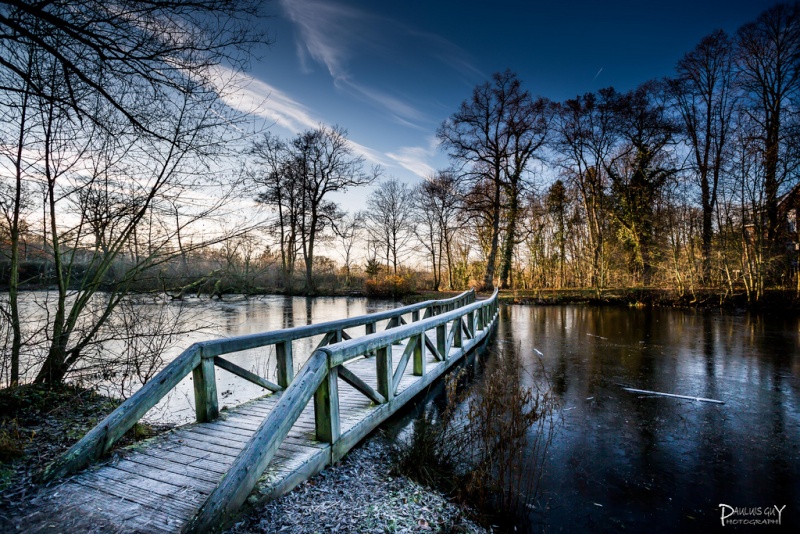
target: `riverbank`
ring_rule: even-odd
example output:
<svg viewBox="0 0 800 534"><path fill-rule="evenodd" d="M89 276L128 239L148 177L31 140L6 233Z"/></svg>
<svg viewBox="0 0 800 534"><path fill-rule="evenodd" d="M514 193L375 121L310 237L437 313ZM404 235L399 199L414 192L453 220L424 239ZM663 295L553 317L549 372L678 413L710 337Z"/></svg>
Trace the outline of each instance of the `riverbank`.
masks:
<svg viewBox="0 0 800 534"><path fill-rule="evenodd" d="M767 290L758 302L748 302L746 293L742 291L731 294L723 290L703 289L690 293L669 289L647 288L612 288L603 290L585 289L542 289L520 290L501 290L499 294L500 302L508 304L544 305L585 304L596 306L658 307L769 311L787 311L800 312L800 297L796 291L788 290ZM422 291L402 299L405 304L432 299L448 298L459 293L448 291L442 292ZM489 293L480 293L479 297L489 297Z"/></svg>
<svg viewBox="0 0 800 534"><path fill-rule="evenodd" d="M0 516L8 516L37 485L36 478L46 466L66 451L86 433L117 407L122 401L101 395L93 390L70 385L51 386L25 385L21 387L0 389ZM172 425L152 425L138 424L118 442L117 447L124 447L172 428Z"/></svg>
<svg viewBox="0 0 800 534"><path fill-rule="evenodd" d="M257 507L246 505L241 517L228 532L232 534L278 532L295 533L328 532L487 532L470 519L474 513L450 501L441 493L420 485L405 477L393 474L396 448L388 439L376 433L342 460L281 498ZM12 518L27 510L29 497L42 487L36 480L44 467L65 451L119 405L120 401L99 395L95 391L72 386L49 387L28 385L0 391L0 524L0 532ZM169 425L139 425L114 448L118 449L170 429ZM71 518L54 519L66 528Z"/></svg>

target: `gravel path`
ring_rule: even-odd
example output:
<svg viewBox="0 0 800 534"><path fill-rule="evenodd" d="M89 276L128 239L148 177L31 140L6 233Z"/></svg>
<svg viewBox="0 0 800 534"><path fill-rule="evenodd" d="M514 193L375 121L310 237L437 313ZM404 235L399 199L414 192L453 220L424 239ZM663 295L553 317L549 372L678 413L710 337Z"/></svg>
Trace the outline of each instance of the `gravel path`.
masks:
<svg viewBox="0 0 800 534"><path fill-rule="evenodd" d="M377 436L350 452L339 464L328 468L283 497L255 509L229 530L226 534L272 533L276 532L289 533L346 532L379 533L430 532L480 533L488 532L467 518L469 512L438 493L402 476L391 476L392 445L383 437Z"/></svg>

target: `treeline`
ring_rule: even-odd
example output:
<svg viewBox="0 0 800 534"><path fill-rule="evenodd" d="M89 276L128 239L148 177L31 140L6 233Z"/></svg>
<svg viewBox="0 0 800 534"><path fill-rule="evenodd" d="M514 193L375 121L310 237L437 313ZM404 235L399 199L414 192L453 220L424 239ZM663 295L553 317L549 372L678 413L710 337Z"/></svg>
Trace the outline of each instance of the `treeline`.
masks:
<svg viewBox="0 0 800 534"><path fill-rule="evenodd" d="M344 185L370 184L378 174L328 173L329 164L319 156L335 159L335 151L314 147L315 140L342 136L341 130L320 128L285 142L269 135L253 146L254 176L263 189L258 198L278 214L270 226L281 252L283 270L290 281L296 257L303 255L309 288L309 253L320 236L336 239L347 271L351 268L353 243L360 243L369 277L381 270L391 274L426 257L432 287L572 288L645 287L672 288L685 295L700 288L745 293L750 302L759 300L767 287L797 288L797 230L798 101L800 86L800 11L796 3L774 6L730 36L719 30L706 37L679 61L673 77L646 82L627 93L608 88L559 103L532 96L513 72L498 73L477 88L439 128L436 135L453 164L413 189L391 177L379 182L363 212L346 216L322 196L341 187L326 180L337 175Z"/></svg>
<svg viewBox="0 0 800 534"><path fill-rule="evenodd" d="M153 289L177 298L194 290L212 294L282 290L305 293L363 287L375 294L396 294L415 288L554 288L667 287L689 294L698 288L745 293L751 303L760 300L766 288L797 288L797 182L800 81L800 9L797 4L777 4L731 36L715 31L679 61L674 76L622 92L609 88L559 103L532 95L513 72L502 72L479 86L436 131L453 164L412 187L365 165L342 128L321 126L285 140L267 133L254 142L240 125L251 119L224 104L254 45L264 39L255 28L260 2L204 0L158 4L133 2L125 13L99 0L0 3L0 190L0 267L7 292L0 301L3 383L18 384L23 360L37 382L59 382L112 341L127 339L117 321L132 292ZM350 214L333 201L333 195L376 183L364 211ZM34 322L20 301L22 289L48 286L46 313ZM254 198L268 216L253 223Z"/></svg>

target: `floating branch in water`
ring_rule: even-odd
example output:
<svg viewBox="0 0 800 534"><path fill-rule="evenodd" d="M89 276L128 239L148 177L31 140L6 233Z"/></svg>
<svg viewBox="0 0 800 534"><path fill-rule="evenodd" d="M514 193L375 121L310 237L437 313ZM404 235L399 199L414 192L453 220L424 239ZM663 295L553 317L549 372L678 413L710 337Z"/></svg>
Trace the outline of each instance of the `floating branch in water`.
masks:
<svg viewBox="0 0 800 534"><path fill-rule="evenodd" d="M540 356L543 356L543 353L537 349L535 348L533 348L533 351Z"/></svg>
<svg viewBox="0 0 800 534"><path fill-rule="evenodd" d="M631 388L627 387L623 387L624 390L634 393L653 395L670 397L691 400L721 404L725 404L725 402L723 401L705 398L682 395L660 392Z"/></svg>

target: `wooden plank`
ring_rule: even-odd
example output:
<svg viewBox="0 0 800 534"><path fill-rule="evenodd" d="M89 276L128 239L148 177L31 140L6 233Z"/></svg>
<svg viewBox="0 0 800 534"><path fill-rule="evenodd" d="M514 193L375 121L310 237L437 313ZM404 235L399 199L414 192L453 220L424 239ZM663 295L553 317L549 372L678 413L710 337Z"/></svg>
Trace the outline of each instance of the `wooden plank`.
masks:
<svg viewBox="0 0 800 534"><path fill-rule="evenodd" d="M173 449L167 449L147 447L137 451L137 456L146 456L155 460L163 460L185 465L188 467L196 467L212 473L222 475L226 473L231 463L230 457L221 457L214 454L187 446L183 446L178 453Z"/></svg>
<svg viewBox="0 0 800 534"><path fill-rule="evenodd" d="M434 357L435 360L440 361L444 361L444 357L439 351L436 345L434 345L430 338L426 335L424 337L425 341L425 345Z"/></svg>
<svg viewBox="0 0 800 534"><path fill-rule="evenodd" d="M185 476L211 483L215 485L218 483L225 471L219 472L195 466L191 466L181 462L172 460L165 458L157 458L143 454L137 454L125 458L130 462L176 474Z"/></svg>
<svg viewBox="0 0 800 534"><path fill-rule="evenodd" d="M123 472L116 472L110 469L103 469L102 472L92 472L80 477L75 482L92 488L115 497L128 499L139 504L161 512L183 521L197 509L205 497L201 493L183 488L176 488L168 492L164 491L164 486L145 479L134 479ZM107 506L112 503L113 499L102 499L101 502Z"/></svg>
<svg viewBox="0 0 800 534"><path fill-rule="evenodd" d="M189 476L163 470L140 464L127 459L123 459L109 465L111 468L127 472L136 477L152 480L160 483L173 485L182 488L190 489L205 494L209 493L216 486L216 482L211 482Z"/></svg>
<svg viewBox="0 0 800 534"><path fill-rule="evenodd" d="M191 522L187 525L186 532L206 532L226 519L239 508L256 484L291 427L324 379L328 371L329 354L317 350L308 360L299 374L283 394L277 405L236 460L230 471L208 498Z"/></svg>
<svg viewBox="0 0 800 534"><path fill-rule="evenodd" d="M92 501L93 507L86 511L87 506L82 506L70 511L73 514L82 514L86 516L91 525L87 532L92 531L98 527L95 517L98 503L115 502L114 510L106 510L101 515L108 519L118 528L120 514L114 513L119 506L120 501L134 504L136 513L126 513L123 517L134 526L140 526L143 532L176 532L184 522L192 510L173 509L167 506L163 497L147 492L126 491L126 487L116 487L112 484L103 483L96 479L82 478L74 483L87 491L95 492L96 497Z"/></svg>
<svg viewBox="0 0 800 534"><path fill-rule="evenodd" d="M105 454L121 436L131 428L148 410L154 406L188 374L200 361L199 344L194 344L166 366L158 375L148 382L81 439L45 470L43 476L44 480L52 480L78 470Z"/></svg>
<svg viewBox="0 0 800 534"><path fill-rule="evenodd" d="M214 357L214 364L219 367L233 374L249 381L273 392L282 391L282 387L251 372L233 363L218 356Z"/></svg>

